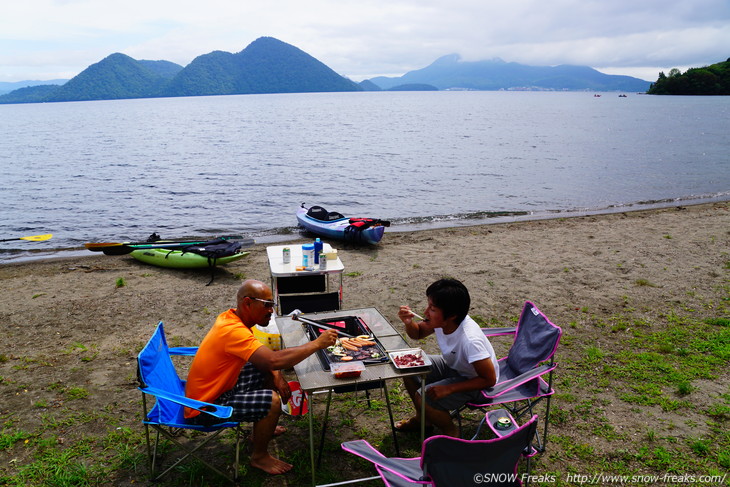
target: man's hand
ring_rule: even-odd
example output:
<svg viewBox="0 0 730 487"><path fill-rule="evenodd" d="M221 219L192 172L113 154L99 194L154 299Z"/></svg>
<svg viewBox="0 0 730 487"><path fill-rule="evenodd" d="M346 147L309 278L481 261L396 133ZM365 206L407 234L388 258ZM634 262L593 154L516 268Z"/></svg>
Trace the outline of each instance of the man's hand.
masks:
<svg viewBox="0 0 730 487"><path fill-rule="evenodd" d="M291 391L288 383L283 377L281 373L275 373L275 386L283 403L287 403L291 396Z"/></svg>
<svg viewBox="0 0 730 487"><path fill-rule="evenodd" d="M338 335L336 330L328 329L329 330L324 330L316 340L315 342L320 349L324 349L331 346L335 345Z"/></svg>

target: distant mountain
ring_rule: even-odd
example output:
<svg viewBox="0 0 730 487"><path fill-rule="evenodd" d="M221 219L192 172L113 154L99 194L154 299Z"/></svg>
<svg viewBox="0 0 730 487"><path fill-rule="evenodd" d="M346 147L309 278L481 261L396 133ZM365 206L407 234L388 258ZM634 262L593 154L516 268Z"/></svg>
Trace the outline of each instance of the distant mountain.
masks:
<svg viewBox="0 0 730 487"><path fill-rule="evenodd" d="M647 92L651 83L636 78L604 74L586 66L531 66L494 59L486 61L465 62L456 54L441 57L429 66L398 77L378 77L356 83L338 74L315 58L295 47L270 37L260 37L239 53L216 51L196 57L186 68L167 61L136 60L118 52L90 66L78 75L60 86L50 82L37 86L27 86L0 96L0 103L26 103L161 97L272 93L335 92L394 90L410 91L459 89L466 90L545 90L558 91L571 90Z"/></svg>
<svg viewBox="0 0 730 487"><path fill-rule="evenodd" d="M440 91L435 86L427 84L419 83L411 83L409 84L404 84L398 85L388 89L388 91Z"/></svg>
<svg viewBox="0 0 730 487"><path fill-rule="evenodd" d="M41 85L61 85L68 81L67 79L55 79L51 80L46 80L42 81L36 80L27 80L15 82L0 82L0 95L12 92L12 91L28 87L31 87Z"/></svg>
<svg viewBox="0 0 730 487"><path fill-rule="evenodd" d="M717 63L706 67L688 69L683 75L678 69L672 69L668 76L661 72L656 82L652 84L648 92L649 94L666 95L730 95L730 57L724 62Z"/></svg>
<svg viewBox="0 0 730 487"><path fill-rule="evenodd" d="M357 84L341 76L315 58L295 47L270 37L263 37L254 41L242 51L236 54L218 51L197 57L169 83L162 96L182 96L228 94L362 91Z"/></svg>
<svg viewBox="0 0 730 487"><path fill-rule="evenodd" d="M379 86L372 82L368 80L364 80L359 83L359 84L363 91L381 91L383 90Z"/></svg>
<svg viewBox="0 0 730 487"><path fill-rule="evenodd" d="M22 103L189 96L272 93L362 91L359 85L341 76L319 61L295 47L270 37L262 37L253 42L241 52L234 54L216 51L198 57L185 67L166 61L139 61L120 53L116 53L89 67L63 85L55 88L37 87L0 96L0 103Z"/></svg>
<svg viewBox="0 0 730 487"><path fill-rule="evenodd" d="M0 96L0 103L8 104L21 103L41 103L47 101L48 97L57 91L59 87L58 85L36 85L15 90L7 94Z"/></svg>
<svg viewBox="0 0 730 487"><path fill-rule="evenodd" d="M116 53L91 66L50 94L45 101L50 102L120 99L152 97L157 95L170 79L158 73L167 71L157 69L160 65L145 61L138 61L126 55L120 53Z"/></svg>
<svg viewBox="0 0 730 487"><path fill-rule="evenodd" d="M383 89L389 89L406 84L430 84L441 90L452 89L483 90L512 90L529 89L534 90L569 91L587 90L594 91L621 91L644 92L649 88L650 82L627 76L606 75L590 67L563 65L553 67L545 66L531 66L508 62L498 59L470 62L461 61L459 54L452 54L440 58L427 67L407 73L399 77L378 77L368 80Z"/></svg>

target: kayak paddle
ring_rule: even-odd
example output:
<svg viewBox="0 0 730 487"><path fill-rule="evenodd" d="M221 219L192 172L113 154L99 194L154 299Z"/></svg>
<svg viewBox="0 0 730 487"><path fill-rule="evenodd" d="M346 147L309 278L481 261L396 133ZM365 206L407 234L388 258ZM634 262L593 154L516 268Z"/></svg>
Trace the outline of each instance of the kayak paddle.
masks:
<svg viewBox="0 0 730 487"><path fill-rule="evenodd" d="M123 246L148 246L146 248L168 248L166 247L149 247L155 245L163 245L167 246L171 244L190 245L201 244L213 239L214 238L219 238L225 240L244 238L242 236L234 235L230 236L214 237L204 240L164 240L149 242L114 242L92 243L86 243L84 244L87 249L93 251L103 251L108 248Z"/></svg>
<svg viewBox="0 0 730 487"><path fill-rule="evenodd" d="M106 255L125 255L137 250L159 249L172 251L184 249L188 247L205 244L207 241L205 242L183 243L171 243L165 244L165 243L142 245L122 245L109 247L102 249L103 253ZM249 246L254 244L254 239L246 239L242 241L242 246Z"/></svg>
<svg viewBox="0 0 730 487"><path fill-rule="evenodd" d="M1 239L0 242L3 242L19 240L39 241L43 241L48 240L52 238L52 234L45 234L43 235L28 236L13 238L5 239Z"/></svg>
<svg viewBox="0 0 730 487"><path fill-rule="evenodd" d="M159 249L174 250L184 248L193 245L203 245L211 240L204 241L172 242L137 243L91 244L86 244L88 249L94 251L101 251L106 255L126 255L136 250ZM242 242L244 246L249 246L254 244L254 239L246 239ZM241 237L233 236L227 237L220 237L227 240L232 239L238 239Z"/></svg>

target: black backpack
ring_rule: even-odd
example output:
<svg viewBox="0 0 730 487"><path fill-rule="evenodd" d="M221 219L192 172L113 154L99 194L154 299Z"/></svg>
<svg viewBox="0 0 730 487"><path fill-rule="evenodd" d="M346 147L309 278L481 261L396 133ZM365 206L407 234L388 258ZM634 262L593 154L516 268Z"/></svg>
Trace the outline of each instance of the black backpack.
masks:
<svg viewBox="0 0 730 487"><path fill-rule="evenodd" d="M191 252L208 258L208 265L211 270L211 280L205 285L208 286L213 282L215 275L215 270L217 259L234 255L240 251L245 242L238 241L231 241L219 238L200 244L196 244L180 248L182 253Z"/></svg>
<svg viewBox="0 0 730 487"><path fill-rule="evenodd" d="M243 243L239 241L232 241L224 239L214 239L201 244L197 244L184 247L180 249L184 253L191 252L208 258L209 264L214 266L216 259L235 255L242 247Z"/></svg>

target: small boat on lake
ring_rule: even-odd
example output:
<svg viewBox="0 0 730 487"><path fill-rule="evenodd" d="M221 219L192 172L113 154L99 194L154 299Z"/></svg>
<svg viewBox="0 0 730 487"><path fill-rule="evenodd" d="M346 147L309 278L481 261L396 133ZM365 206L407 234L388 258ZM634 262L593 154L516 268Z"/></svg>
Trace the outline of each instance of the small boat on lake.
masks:
<svg viewBox="0 0 730 487"><path fill-rule="evenodd" d="M390 222L378 219L368 218L349 218L337 212L329 212L321 206L313 206L307 209L303 203L296 214L299 225L310 232L323 237L357 243L376 244L382 239L386 227L390 226Z"/></svg>

